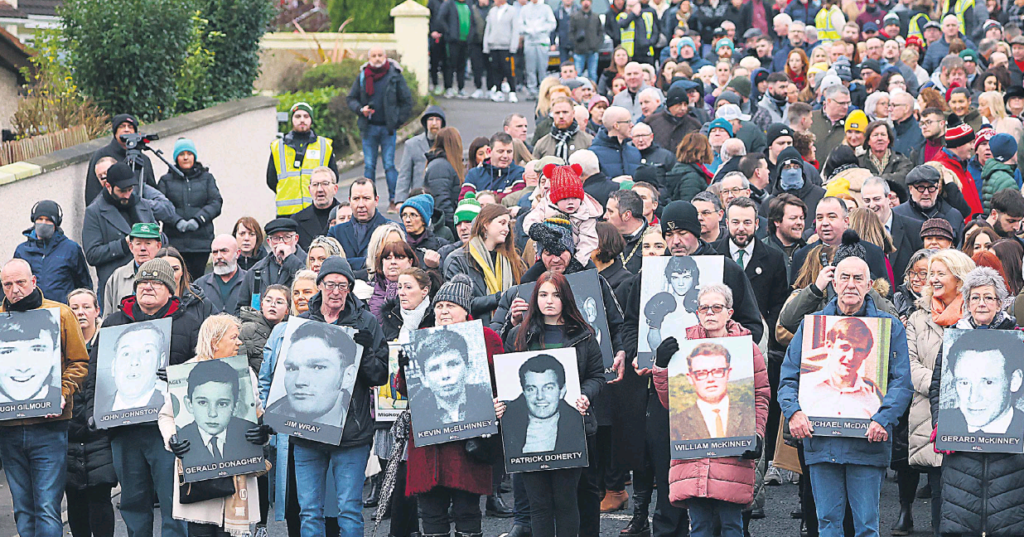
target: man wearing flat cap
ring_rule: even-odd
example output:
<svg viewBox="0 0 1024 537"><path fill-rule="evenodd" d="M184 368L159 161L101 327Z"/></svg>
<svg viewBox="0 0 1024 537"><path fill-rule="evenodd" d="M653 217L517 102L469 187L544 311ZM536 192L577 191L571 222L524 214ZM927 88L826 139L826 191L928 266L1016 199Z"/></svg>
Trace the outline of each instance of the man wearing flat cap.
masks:
<svg viewBox="0 0 1024 537"><path fill-rule="evenodd" d="M86 205L92 202L104 188L95 171L96 165L101 158L110 157L119 162L128 164L126 142L120 138L124 135L137 134L139 127L139 120L133 114L118 114L113 117L112 123L113 139L109 144L93 153L87 169L85 200ZM136 158L136 169L141 169L143 178L147 184L154 188L157 184L152 165L148 157L140 153Z"/></svg>
<svg viewBox="0 0 1024 537"><path fill-rule="evenodd" d="M950 204L943 195L942 174L934 167L927 165L921 165L910 171L906 177L906 182L910 196L908 200L893 209L894 213L923 222L932 218L942 218L949 223L955 237L954 245L958 244L963 237L964 218L961 212Z"/></svg>
<svg viewBox="0 0 1024 537"><path fill-rule="evenodd" d="M255 294L262 296L267 287L274 284L279 284L290 288L296 272L305 268L306 253L298 246L298 224L290 218L276 218L265 225L266 239L270 254L255 264L247 273L243 281L238 304L239 308L250 303L248 299ZM259 274L259 284L255 282Z"/></svg>
<svg viewBox="0 0 1024 537"><path fill-rule="evenodd" d="M326 166L338 176L331 139L316 135L312 128L312 107L303 101L293 105L290 110L290 118L293 129L282 138L275 139L271 144L270 153L266 176L268 186L276 195L277 216L286 216L294 214L313 204L309 195L309 186L314 169Z"/></svg>
<svg viewBox="0 0 1024 537"><path fill-rule="evenodd" d="M108 168L104 190L87 206L82 233L82 240L87 262L96 268L98 285L98 295L102 296L106 282L115 270L131 261L132 255L129 243L125 240L135 223L157 223L151 204L144 202L137 191L138 187L138 179L128 165L119 162Z"/></svg>

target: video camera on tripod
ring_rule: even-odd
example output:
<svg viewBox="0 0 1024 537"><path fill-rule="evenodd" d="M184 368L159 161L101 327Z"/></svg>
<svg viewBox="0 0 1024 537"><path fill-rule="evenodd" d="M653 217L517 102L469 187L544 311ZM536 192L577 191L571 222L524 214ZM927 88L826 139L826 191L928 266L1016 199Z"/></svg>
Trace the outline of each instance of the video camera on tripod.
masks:
<svg viewBox="0 0 1024 537"><path fill-rule="evenodd" d="M159 135L155 134L147 134L129 133L119 135L120 140L124 143L127 155L125 161L131 168L133 173L139 178L139 188L140 196L144 189L144 180L142 170L144 163L142 159L142 151L147 150L153 153L170 168L173 172L184 178L184 174L163 156L163 152L158 149L151 147L148 143L160 139Z"/></svg>
<svg viewBox="0 0 1024 537"><path fill-rule="evenodd" d="M148 142L160 139L158 134L144 134L130 133L120 135L119 137L128 151L135 150L149 149Z"/></svg>

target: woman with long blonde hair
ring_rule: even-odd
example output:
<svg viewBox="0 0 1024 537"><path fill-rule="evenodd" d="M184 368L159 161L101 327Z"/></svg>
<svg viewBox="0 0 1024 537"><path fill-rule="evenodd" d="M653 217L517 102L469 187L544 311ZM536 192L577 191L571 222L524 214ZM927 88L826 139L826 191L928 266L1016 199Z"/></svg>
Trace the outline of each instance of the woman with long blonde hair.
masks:
<svg viewBox="0 0 1024 537"><path fill-rule="evenodd" d="M463 147L461 135L455 127L445 127L438 132L430 151L426 154L427 164L423 183L428 187L433 198L435 209L442 211L445 222L450 221L453 217L458 200L458 195L466 174L466 169L463 159Z"/></svg>

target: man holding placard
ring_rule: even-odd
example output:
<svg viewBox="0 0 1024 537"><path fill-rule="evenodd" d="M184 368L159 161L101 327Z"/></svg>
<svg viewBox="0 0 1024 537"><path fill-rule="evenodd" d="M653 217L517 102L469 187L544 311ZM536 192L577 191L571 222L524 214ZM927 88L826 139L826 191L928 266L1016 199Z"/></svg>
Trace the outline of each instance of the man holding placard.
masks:
<svg viewBox="0 0 1024 537"><path fill-rule="evenodd" d="M909 404L912 391L906 333L898 319L879 310L872 299L867 296L871 283L868 264L864 260L864 250L858 245L845 245L836 252L835 285L836 295L819 314L829 316L890 319L891 333L888 358L888 386L880 407L871 417L864 438L836 436L815 436L815 427L807 415L821 415L812 408L802 409L801 384L808 380L801 377L804 337L814 337L813 317L808 317L797 331L789 347L782 367L779 393L780 405L794 437L803 440L805 460L810 469L810 476L819 524L819 533L824 537L839 537L843 535L843 521L847 502L852 509L856 534L878 534L880 489L891 455L891 430Z"/></svg>
<svg viewBox="0 0 1024 537"><path fill-rule="evenodd" d="M82 334L74 314L68 306L44 298L28 263L18 258L6 263L0 271L0 279L5 297L0 305L0 313L13 320L30 311L59 309L60 325L47 333L37 332L38 339L48 339L52 346L60 345L60 386L59 409L54 408L42 417L0 421L0 453L12 497L18 533L25 537L61 537L63 533L61 517L61 501L65 490L68 423L72 413L72 396L86 377L88 356ZM12 353L2 352L0 371L19 369L8 364L21 360L38 360L40 357L18 351ZM13 380L20 380L16 375L9 375Z"/></svg>

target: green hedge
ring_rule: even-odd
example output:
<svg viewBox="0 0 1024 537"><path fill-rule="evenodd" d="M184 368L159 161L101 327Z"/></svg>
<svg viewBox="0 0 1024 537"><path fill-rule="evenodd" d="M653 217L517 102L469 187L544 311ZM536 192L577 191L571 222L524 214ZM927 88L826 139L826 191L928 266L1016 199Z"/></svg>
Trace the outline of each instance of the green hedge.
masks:
<svg viewBox="0 0 1024 537"><path fill-rule="evenodd" d="M311 69L303 74L294 88L288 93L278 95L278 111L288 111L295 102L306 101L313 109L313 129L318 134L332 138L336 155L342 155L362 149L358 142L359 135L357 115L349 110L346 99L349 92L358 75L362 60L347 59L339 63L324 64ZM418 82L409 70L403 70L403 74L414 98L411 118L418 117L429 103L429 97L418 97ZM285 123L280 126L281 132L288 132L291 128L290 123Z"/></svg>
<svg viewBox="0 0 1024 537"><path fill-rule="evenodd" d="M345 20L352 18L352 22L346 27L346 32L373 33L392 33L394 29L394 22L390 14L392 8L402 3L405 0L328 0L327 5L332 27L330 31L336 31ZM426 6L426 0L416 0L423 5Z"/></svg>

